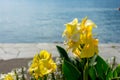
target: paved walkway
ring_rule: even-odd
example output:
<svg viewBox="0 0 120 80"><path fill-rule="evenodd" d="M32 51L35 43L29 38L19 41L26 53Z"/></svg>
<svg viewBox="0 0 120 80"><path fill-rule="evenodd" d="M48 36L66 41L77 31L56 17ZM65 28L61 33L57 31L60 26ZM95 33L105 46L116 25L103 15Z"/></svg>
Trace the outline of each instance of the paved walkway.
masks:
<svg viewBox="0 0 120 80"><path fill-rule="evenodd" d="M51 54L52 52L52 56L57 56L59 55L56 48L56 45L59 45L64 47L64 45L59 43L16 43L18 44L12 43L7 43L9 44L5 43L1 43L0 46L0 59L9 60L7 59L22 58L30 58L32 57L41 50L46 49L44 50L48 50ZM102 57L106 58L110 58L111 57L116 56L117 62L119 62L120 64L120 43L118 44L100 44L99 47L99 53Z"/></svg>

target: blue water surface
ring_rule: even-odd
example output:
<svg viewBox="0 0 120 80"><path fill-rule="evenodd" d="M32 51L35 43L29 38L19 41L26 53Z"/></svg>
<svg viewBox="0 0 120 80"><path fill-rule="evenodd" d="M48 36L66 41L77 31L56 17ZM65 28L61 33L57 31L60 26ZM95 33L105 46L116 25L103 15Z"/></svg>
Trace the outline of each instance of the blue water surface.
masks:
<svg viewBox="0 0 120 80"><path fill-rule="evenodd" d="M43 42L63 42L62 33L65 28L64 24L71 21L75 18L78 18L80 22L85 16L89 16L87 17L92 20L97 24L98 28L93 30L96 34L100 41L100 43L120 43L120 11L118 11L118 7L120 7L120 0L0 0L0 43L31 43L36 42L34 43Z"/></svg>

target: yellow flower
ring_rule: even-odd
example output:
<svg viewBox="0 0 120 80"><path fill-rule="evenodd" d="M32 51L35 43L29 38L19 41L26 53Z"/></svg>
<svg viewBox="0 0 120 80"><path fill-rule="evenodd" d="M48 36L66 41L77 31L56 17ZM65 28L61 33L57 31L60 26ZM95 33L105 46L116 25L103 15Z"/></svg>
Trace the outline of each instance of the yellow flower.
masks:
<svg viewBox="0 0 120 80"><path fill-rule="evenodd" d="M80 27L81 27L80 32L81 32L80 37L80 45L84 45L85 46L81 46L83 47L79 46L82 47L80 49L80 57L83 58L89 58L93 56L95 55L93 54L98 54L98 39L94 39L93 36L92 32L92 28L96 26L91 20L87 20L87 17L85 17L82 21Z"/></svg>
<svg viewBox="0 0 120 80"><path fill-rule="evenodd" d="M63 33L63 36L66 36L67 38L71 38L71 36L75 33L77 28L78 20L76 17L73 21L67 24L65 24L66 26L66 28Z"/></svg>
<svg viewBox="0 0 120 80"><path fill-rule="evenodd" d="M14 80L12 76L13 75L7 74L4 79L5 80Z"/></svg>
<svg viewBox="0 0 120 80"><path fill-rule="evenodd" d="M78 41L80 36L79 35L79 30L78 23L78 19L76 18L71 22L66 24L66 28L63 33L63 37L64 36L68 39L70 39L76 42L77 41Z"/></svg>
<svg viewBox="0 0 120 80"><path fill-rule="evenodd" d="M54 72L56 69L56 65L52 59L51 57L51 53L50 55L47 51L43 50L40 52L40 54L35 55L33 59L33 61L29 69L29 72L37 79L40 77L42 77L47 74Z"/></svg>
<svg viewBox="0 0 120 80"><path fill-rule="evenodd" d="M73 48L79 45L80 37L79 25L78 20L76 17L72 22L66 24L66 28L63 33L63 36L67 38L66 39L65 41L68 46L68 50L69 49Z"/></svg>
<svg viewBox="0 0 120 80"><path fill-rule="evenodd" d="M90 37L89 36L85 44L80 48L79 47L79 51L77 51L77 48L74 53L76 54L80 54L78 56L81 58L89 58L93 56L95 55L93 54L98 54L98 39L94 39Z"/></svg>
<svg viewBox="0 0 120 80"><path fill-rule="evenodd" d="M92 32L92 28L97 26L96 25L96 24L90 20L86 19L88 18L86 17L84 18L83 18L81 22L79 28L80 26L80 31L84 33L87 31L88 32Z"/></svg>
<svg viewBox="0 0 120 80"><path fill-rule="evenodd" d="M67 39L66 41L65 41L68 47L68 51L69 50L71 49L73 53L77 56L81 58L88 58L93 56L95 56L93 55L98 53L98 39L94 39L92 32L92 30L95 26L96 27L95 23L90 20L86 19L88 18L86 17L80 22L82 23L78 23L78 21L79 20L75 19L70 23L66 24L66 28L63 34Z"/></svg>

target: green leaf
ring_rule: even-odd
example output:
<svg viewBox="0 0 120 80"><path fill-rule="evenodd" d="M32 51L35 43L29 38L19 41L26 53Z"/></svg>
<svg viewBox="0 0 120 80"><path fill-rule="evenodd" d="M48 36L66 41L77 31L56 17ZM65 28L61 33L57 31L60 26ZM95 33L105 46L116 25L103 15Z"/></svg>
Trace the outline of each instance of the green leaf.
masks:
<svg viewBox="0 0 120 80"><path fill-rule="evenodd" d="M63 58L68 61L70 61L69 57L67 53L62 47L58 46L56 46L61 58Z"/></svg>
<svg viewBox="0 0 120 80"><path fill-rule="evenodd" d="M89 75L91 79L92 80L96 80L96 74L95 69L92 65L92 67L90 67L89 71Z"/></svg>
<svg viewBox="0 0 120 80"><path fill-rule="evenodd" d="M89 65L92 66L96 65L96 61L97 55L94 55L90 60L90 61Z"/></svg>
<svg viewBox="0 0 120 80"><path fill-rule="evenodd" d="M113 71L111 70L107 73L106 80L111 80L113 77Z"/></svg>
<svg viewBox="0 0 120 80"><path fill-rule="evenodd" d="M120 75L120 63L115 69L114 71L116 71L119 77Z"/></svg>
<svg viewBox="0 0 120 80"><path fill-rule="evenodd" d="M105 73L106 75L108 68L109 70L109 65L105 62L107 61L105 61L98 55L96 59L97 64L95 66L97 73L98 77L99 77L103 80L104 80L105 76L106 77Z"/></svg>
<svg viewBox="0 0 120 80"><path fill-rule="evenodd" d="M114 70L113 74L113 78L116 77L118 77L118 74L116 70Z"/></svg>
<svg viewBox="0 0 120 80"><path fill-rule="evenodd" d="M78 60L80 59L74 58L74 60L70 60L75 62L73 63L77 68L79 71L83 72L84 67L85 65L83 61L81 60L82 61Z"/></svg>
<svg viewBox="0 0 120 80"><path fill-rule="evenodd" d="M79 72L79 71L73 64L69 62L64 59L64 61L62 67L63 73L65 77L65 80L79 80L81 77L81 72Z"/></svg>

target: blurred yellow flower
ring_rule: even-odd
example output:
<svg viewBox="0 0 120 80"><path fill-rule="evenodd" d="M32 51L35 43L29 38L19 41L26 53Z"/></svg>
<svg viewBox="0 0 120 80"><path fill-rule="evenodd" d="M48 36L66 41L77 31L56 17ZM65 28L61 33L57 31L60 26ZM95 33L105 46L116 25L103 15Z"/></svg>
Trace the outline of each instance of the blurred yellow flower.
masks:
<svg viewBox="0 0 120 80"><path fill-rule="evenodd" d="M78 20L76 17L72 22L68 23L64 26L66 26L66 28L63 33L63 36L67 38L66 39L65 41L68 46L68 49L75 48L75 47L80 45L79 44L80 39L79 41L80 37L79 26Z"/></svg>
<svg viewBox="0 0 120 80"><path fill-rule="evenodd" d="M94 39L92 32L92 28L97 26L95 25L96 24L91 21L92 20L87 20L87 17L85 17L82 21L80 27L81 27L80 32L81 32L80 37L80 44L84 45L80 48L80 58L88 58L94 56L94 54L98 54L98 39Z"/></svg>
<svg viewBox="0 0 120 80"><path fill-rule="evenodd" d="M63 36L65 36L69 39L75 34L77 33L77 29L78 19L76 17L73 21L67 24L65 24L66 26L66 28L63 33Z"/></svg>
<svg viewBox="0 0 120 80"><path fill-rule="evenodd" d="M13 75L7 74L4 79L5 80L14 80L12 76Z"/></svg>
<svg viewBox="0 0 120 80"><path fill-rule="evenodd" d="M37 79L40 77L42 77L47 74L54 72L56 69L56 65L52 59L51 57L51 53L50 55L46 50L42 50L40 53L35 55L33 59L32 63L29 69L29 72Z"/></svg>
<svg viewBox="0 0 120 80"><path fill-rule="evenodd" d="M88 58L93 56L95 56L93 55L98 53L98 39L94 39L92 32L92 28L96 27L95 23L90 20L86 19L88 18L86 17L80 22L82 23L78 23L78 19L75 18L71 23L66 24L66 28L63 33L64 34L62 35L66 37L66 40L65 41L68 47L68 51L69 50L71 49L73 53L77 56L81 58Z"/></svg>
<svg viewBox="0 0 120 80"><path fill-rule="evenodd" d="M98 54L98 39L95 39L88 37L88 39L86 39L86 43L80 47L76 48L73 52L73 53L81 58L89 58L93 56L95 55L93 54Z"/></svg>

